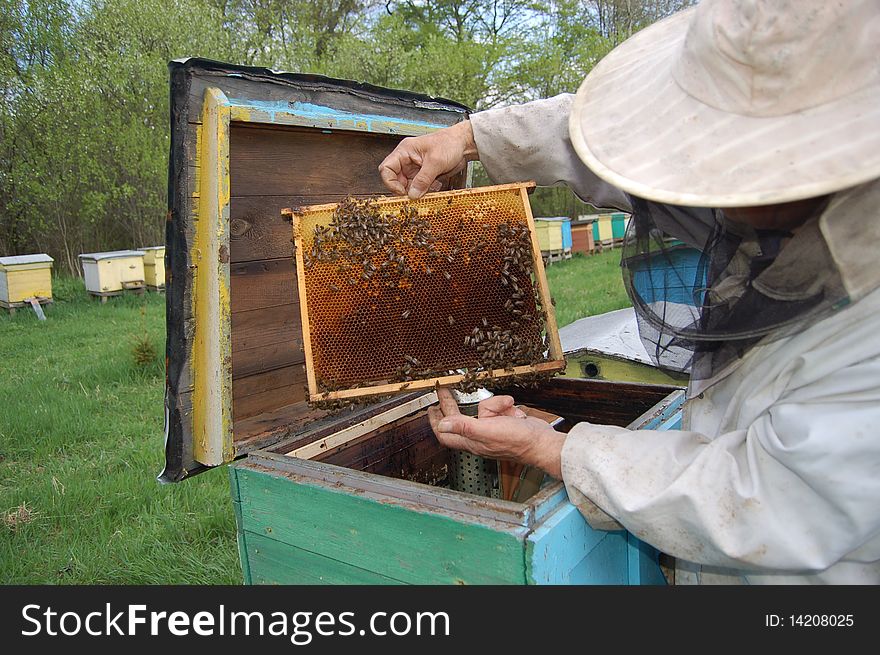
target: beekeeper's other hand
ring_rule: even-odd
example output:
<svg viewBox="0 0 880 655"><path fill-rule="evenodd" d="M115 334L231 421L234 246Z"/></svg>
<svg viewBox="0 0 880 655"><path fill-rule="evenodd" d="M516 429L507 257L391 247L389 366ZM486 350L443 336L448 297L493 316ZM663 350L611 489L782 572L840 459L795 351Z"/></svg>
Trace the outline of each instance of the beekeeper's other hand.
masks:
<svg viewBox="0 0 880 655"><path fill-rule="evenodd" d="M412 199L419 198L429 191L438 191L448 184L449 178L464 170L468 161L479 159L470 121L466 120L453 126L424 135L404 138L379 166L379 172L383 182L390 191L398 195L407 195Z"/></svg>
<svg viewBox="0 0 880 655"><path fill-rule="evenodd" d="M565 438L564 434L557 432L544 421L536 418L505 415L476 418L462 415L451 392L444 389L438 389L439 407L431 407L428 411L430 423L439 441L445 446L492 458L510 460L538 467L557 479L561 479L561 453Z"/></svg>

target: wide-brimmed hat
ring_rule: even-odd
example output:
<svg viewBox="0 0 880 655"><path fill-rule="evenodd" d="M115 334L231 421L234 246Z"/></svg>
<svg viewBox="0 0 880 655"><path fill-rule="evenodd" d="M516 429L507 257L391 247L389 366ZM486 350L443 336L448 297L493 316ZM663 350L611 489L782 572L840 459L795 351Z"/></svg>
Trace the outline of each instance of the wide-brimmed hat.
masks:
<svg viewBox="0 0 880 655"><path fill-rule="evenodd" d="M826 0L703 0L698 6L682 11L635 34L600 61L580 86L570 116L570 138L581 159L602 179L632 194L655 201L690 206L722 207L772 204L823 195L880 177L880 2L873 0L830 2Z"/></svg>

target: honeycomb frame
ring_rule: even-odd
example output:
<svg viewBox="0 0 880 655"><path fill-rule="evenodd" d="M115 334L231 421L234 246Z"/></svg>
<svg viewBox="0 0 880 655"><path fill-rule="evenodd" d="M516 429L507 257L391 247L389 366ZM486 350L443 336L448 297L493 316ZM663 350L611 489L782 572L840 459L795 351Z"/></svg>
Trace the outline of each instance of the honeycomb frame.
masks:
<svg viewBox="0 0 880 655"><path fill-rule="evenodd" d="M377 236L365 218L355 231L331 240L343 203L332 203L281 210L292 222L309 402L326 402L507 378L560 372L566 366L528 197L533 181L431 193L416 201L392 195L367 199L381 230L397 229L394 237ZM503 361L508 347L516 354L511 361Z"/></svg>

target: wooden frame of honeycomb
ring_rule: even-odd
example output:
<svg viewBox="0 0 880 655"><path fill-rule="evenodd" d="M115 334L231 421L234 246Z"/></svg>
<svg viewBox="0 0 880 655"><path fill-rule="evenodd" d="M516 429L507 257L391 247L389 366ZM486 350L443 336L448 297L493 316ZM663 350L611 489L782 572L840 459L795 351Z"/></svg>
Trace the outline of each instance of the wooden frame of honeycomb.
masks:
<svg viewBox="0 0 880 655"><path fill-rule="evenodd" d="M528 198L533 182L431 193L414 202L402 197L384 197L282 210L292 218L309 397L312 402L333 401L444 386L472 387L495 380L553 374L566 366Z"/></svg>

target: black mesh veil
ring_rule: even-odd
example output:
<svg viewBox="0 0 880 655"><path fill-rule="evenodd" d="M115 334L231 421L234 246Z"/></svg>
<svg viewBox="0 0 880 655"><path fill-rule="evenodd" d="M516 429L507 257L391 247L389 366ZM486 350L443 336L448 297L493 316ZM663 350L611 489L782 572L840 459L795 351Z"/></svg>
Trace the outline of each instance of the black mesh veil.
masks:
<svg viewBox="0 0 880 655"><path fill-rule="evenodd" d="M641 339L655 363L662 368L689 373L693 379L709 379L742 355L757 342L791 335L848 303L847 295L819 228L818 213L792 232L759 230L729 219L722 210L665 205L631 196L633 212L624 238L622 265L624 282L636 312Z"/></svg>

